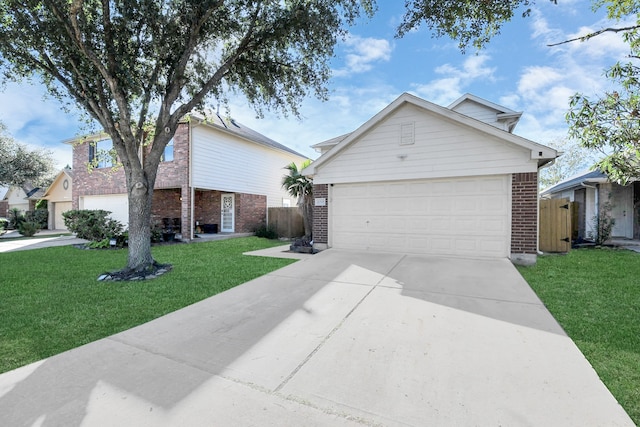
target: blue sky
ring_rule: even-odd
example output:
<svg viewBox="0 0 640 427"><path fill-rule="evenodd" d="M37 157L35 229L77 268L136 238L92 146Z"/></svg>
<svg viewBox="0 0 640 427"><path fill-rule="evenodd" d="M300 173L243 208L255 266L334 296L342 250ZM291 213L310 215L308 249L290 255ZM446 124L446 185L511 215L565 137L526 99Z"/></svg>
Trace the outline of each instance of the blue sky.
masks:
<svg viewBox="0 0 640 427"><path fill-rule="evenodd" d="M483 51L468 50L465 55L461 54L455 42L447 38L434 39L425 27L400 39L394 39L395 28L402 18L404 2L380 0L378 12L373 19L361 19L350 29L348 38L338 46L332 64L334 75L329 83L330 99L325 103L312 98L304 100L301 110L302 119L280 117L268 113L260 120L241 98L231 99L230 114L238 121L312 158L318 156L310 145L354 130L405 91L441 105L446 106L467 92L524 113L515 133L540 143L549 145L566 135L567 127L564 118L570 96L577 92L595 96L605 90L608 84L602 73L605 68L624 58L628 50L619 36L608 33L584 43L574 43L548 48L547 43L557 42L609 26L605 10L592 11L590 1L574 0L559 0L557 6L546 0L539 0L529 18L521 18L519 13ZM43 99L44 90L36 83L8 84L0 94L0 121L4 122L15 139L33 146L52 150L60 168L71 163L71 147L61 142L82 133L82 124L77 114L64 111L55 99Z"/></svg>

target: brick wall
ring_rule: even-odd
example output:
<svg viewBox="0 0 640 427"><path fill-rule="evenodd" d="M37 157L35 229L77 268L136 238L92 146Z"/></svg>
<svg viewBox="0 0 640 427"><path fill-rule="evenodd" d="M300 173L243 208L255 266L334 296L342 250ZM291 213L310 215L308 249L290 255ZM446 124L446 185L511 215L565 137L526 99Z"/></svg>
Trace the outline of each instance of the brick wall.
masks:
<svg viewBox="0 0 640 427"><path fill-rule="evenodd" d="M235 193L235 232L240 233L247 233L255 231L257 227L266 223L267 201L267 197L263 195L256 195ZM201 226L204 224L218 224L219 232L221 228L221 199L223 192L217 191L195 191L194 205L195 219Z"/></svg>
<svg viewBox="0 0 640 427"><path fill-rule="evenodd" d="M235 194L235 231L241 233L253 232L260 226L266 224L267 202L267 197L263 195L241 194Z"/></svg>
<svg viewBox="0 0 640 427"><path fill-rule="evenodd" d="M326 206L313 206L313 224L312 226L314 243L328 244L328 238L328 184L314 184L313 189L313 198L325 198L327 201Z"/></svg>
<svg viewBox="0 0 640 427"><path fill-rule="evenodd" d="M4 218L8 218L8 208L9 210L8 201L6 200L2 201L0 201L0 217Z"/></svg>
<svg viewBox="0 0 640 427"><path fill-rule="evenodd" d="M185 237L190 235L189 223L190 219L190 192L188 187L189 145L189 125L185 123L180 123L174 137L174 160L160 163L156 179L152 209L152 222L162 224L162 218L181 218L182 228L181 232ZM73 163L74 175L72 191L72 199L73 209L79 209L79 197L92 195L127 194L125 174L123 168L113 171L109 168L88 170L89 152L89 141L82 144L73 145ZM172 189L169 191L158 191Z"/></svg>
<svg viewBox="0 0 640 427"><path fill-rule="evenodd" d="M537 237L538 209L537 194L538 190L537 173L534 172L530 173L516 173L512 175L512 209L511 254L537 254Z"/></svg>
<svg viewBox="0 0 640 427"><path fill-rule="evenodd" d="M201 225L206 224L218 224L218 228L220 231L221 209L221 192L217 191L195 191L194 208L195 216L194 220Z"/></svg>

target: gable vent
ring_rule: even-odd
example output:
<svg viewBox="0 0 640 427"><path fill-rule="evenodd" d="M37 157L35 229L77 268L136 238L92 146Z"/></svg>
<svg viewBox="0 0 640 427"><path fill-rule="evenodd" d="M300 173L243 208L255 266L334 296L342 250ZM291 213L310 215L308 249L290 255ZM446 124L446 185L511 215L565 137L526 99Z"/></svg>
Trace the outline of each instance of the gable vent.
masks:
<svg viewBox="0 0 640 427"><path fill-rule="evenodd" d="M415 140L415 122L405 123L401 124L400 145L409 145L414 144Z"/></svg>

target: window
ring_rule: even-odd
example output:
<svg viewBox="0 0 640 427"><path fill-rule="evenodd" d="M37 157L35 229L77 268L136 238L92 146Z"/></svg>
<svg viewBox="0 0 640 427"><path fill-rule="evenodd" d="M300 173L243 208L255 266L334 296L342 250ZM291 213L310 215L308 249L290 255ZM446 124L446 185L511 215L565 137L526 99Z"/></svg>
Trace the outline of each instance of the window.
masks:
<svg viewBox="0 0 640 427"><path fill-rule="evenodd" d="M290 199L284 198L282 200L282 206L285 207L291 207L291 203Z"/></svg>
<svg viewBox="0 0 640 427"><path fill-rule="evenodd" d="M89 142L89 161L95 168L102 168L113 167L115 162L114 159L113 144L111 139L104 139L99 141Z"/></svg>
<svg viewBox="0 0 640 427"><path fill-rule="evenodd" d="M162 156L161 159L162 162L166 162L173 161L174 159L174 142L173 137L167 144L165 148Z"/></svg>

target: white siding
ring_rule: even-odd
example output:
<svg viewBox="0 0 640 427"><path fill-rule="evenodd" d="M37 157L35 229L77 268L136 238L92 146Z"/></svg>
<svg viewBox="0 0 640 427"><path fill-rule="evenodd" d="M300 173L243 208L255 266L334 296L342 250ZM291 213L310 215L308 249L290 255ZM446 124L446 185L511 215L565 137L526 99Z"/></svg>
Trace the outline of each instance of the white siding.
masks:
<svg viewBox="0 0 640 427"><path fill-rule="evenodd" d="M455 111L473 118L482 122L490 124L501 129L506 130L505 125L497 122L497 111L493 109L475 102L467 100L467 101L461 103L453 109Z"/></svg>
<svg viewBox="0 0 640 427"><path fill-rule="evenodd" d="M193 128L192 163L192 186L196 188L216 190L225 192L267 195L267 207L281 207L284 199L290 199L288 193L281 188L282 177L286 174L285 166L294 161L298 166L305 160L303 157L255 144L234 136L222 133L203 126L197 126Z"/></svg>
<svg viewBox="0 0 640 427"><path fill-rule="evenodd" d="M446 119L440 116L411 105L405 105L326 163L318 167L313 181L319 184L330 183L380 181L467 176L495 175L518 172L536 172L538 163L531 159L530 150L509 143ZM415 144L400 145L401 125L410 122L415 122Z"/></svg>

